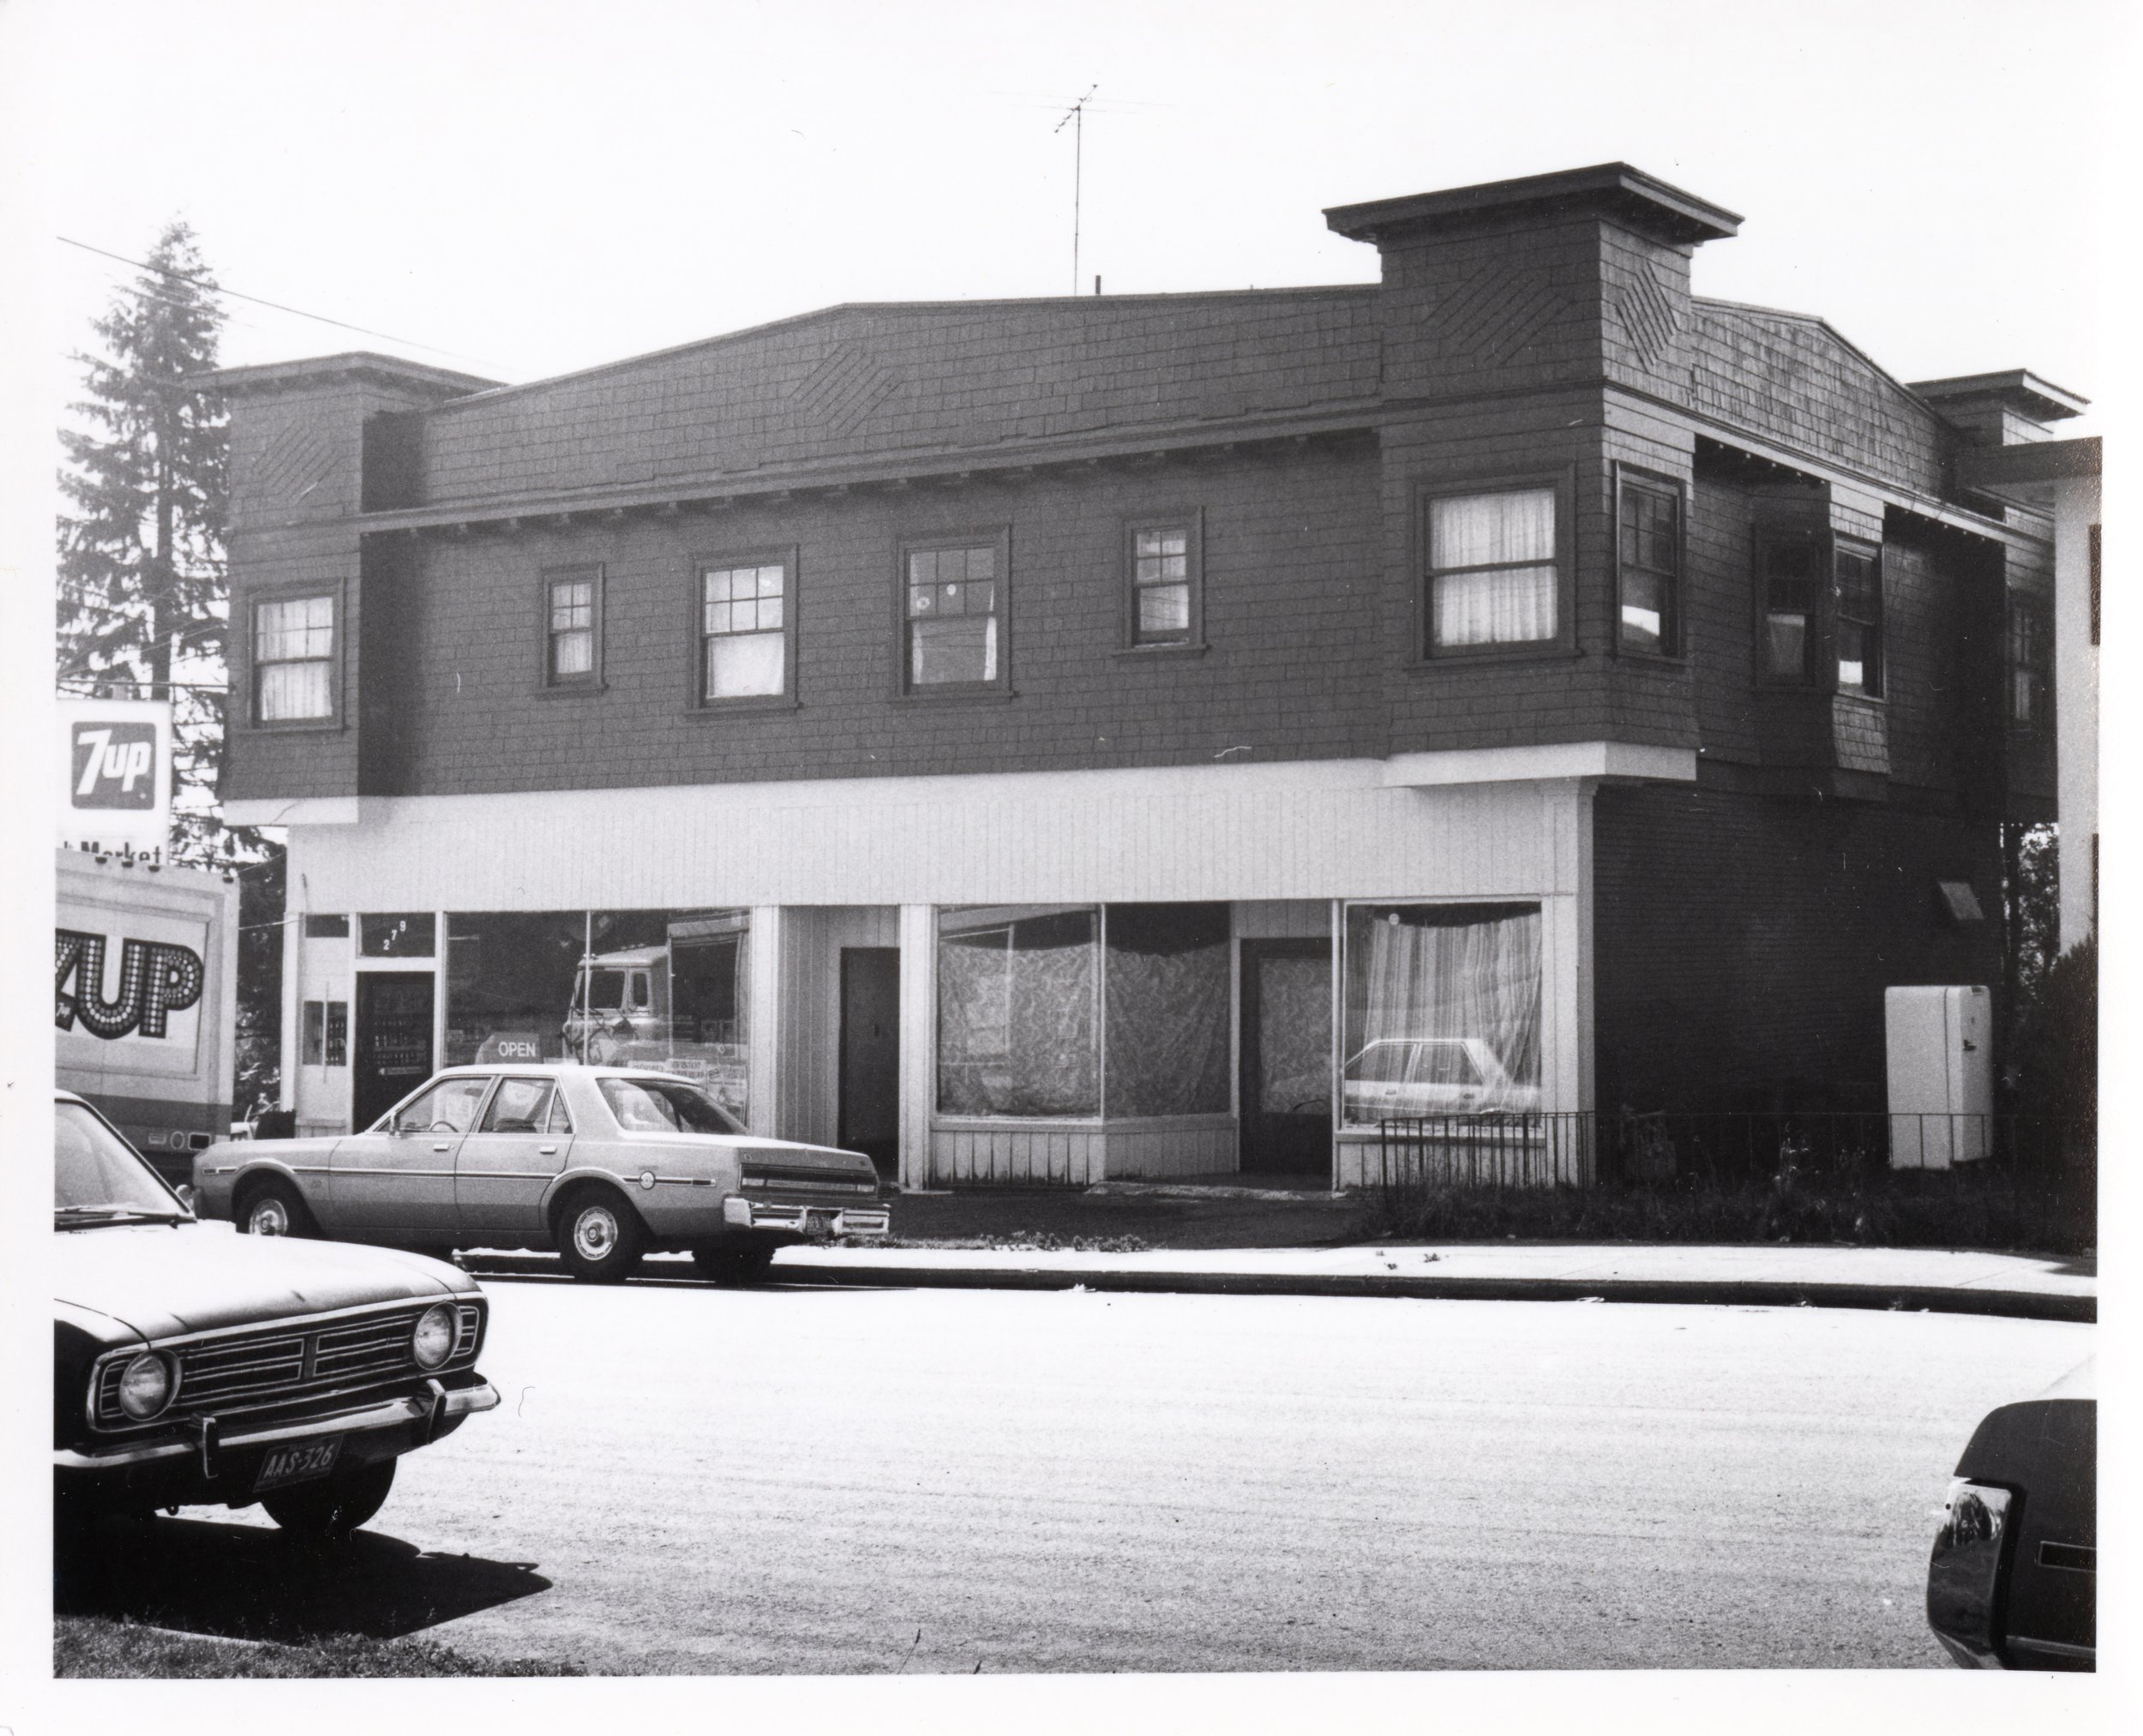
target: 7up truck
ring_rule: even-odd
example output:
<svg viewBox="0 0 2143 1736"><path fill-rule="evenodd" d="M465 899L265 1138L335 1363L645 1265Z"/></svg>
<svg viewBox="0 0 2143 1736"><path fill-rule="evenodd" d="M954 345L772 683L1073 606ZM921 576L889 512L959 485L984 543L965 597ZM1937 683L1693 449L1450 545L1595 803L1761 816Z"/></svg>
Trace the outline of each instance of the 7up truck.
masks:
<svg viewBox="0 0 2143 1736"><path fill-rule="evenodd" d="M58 705L55 1036L56 1084L91 1101L174 1183L190 1178L191 1153L229 1132L233 1108L238 886L215 872L169 865L164 859L171 814L171 708L167 703L128 700L63 700Z"/></svg>

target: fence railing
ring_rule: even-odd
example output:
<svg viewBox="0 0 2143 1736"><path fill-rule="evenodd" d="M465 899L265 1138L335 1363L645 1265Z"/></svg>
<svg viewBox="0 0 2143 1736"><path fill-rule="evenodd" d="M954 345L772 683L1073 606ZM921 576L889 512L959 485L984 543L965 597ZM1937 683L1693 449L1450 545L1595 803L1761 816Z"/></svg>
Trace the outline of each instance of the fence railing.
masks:
<svg viewBox="0 0 2143 1736"><path fill-rule="evenodd" d="M1806 1175L1861 1175L1888 1170L1937 1170L1981 1165L2052 1178L2075 1172L2059 1125L2053 1118L2023 1114L1863 1112L1665 1112L1644 1114L1572 1111L1392 1118L1379 1123L1375 1186L1384 1191L1444 1186L1518 1187L1605 1182L1694 1185L1769 1180L1786 1165Z"/></svg>

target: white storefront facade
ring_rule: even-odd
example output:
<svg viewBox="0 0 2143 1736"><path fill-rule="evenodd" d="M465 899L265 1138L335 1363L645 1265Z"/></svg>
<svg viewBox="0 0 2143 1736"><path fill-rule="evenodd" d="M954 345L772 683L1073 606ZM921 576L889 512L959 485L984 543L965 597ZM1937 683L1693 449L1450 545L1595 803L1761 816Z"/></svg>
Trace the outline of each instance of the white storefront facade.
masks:
<svg viewBox="0 0 2143 1736"><path fill-rule="evenodd" d="M1595 742L1335 761L244 803L233 820L289 827L291 910L285 958L285 1101L303 1132L346 1130L442 1063L573 1053L575 1025L615 1029L597 1053L712 1073L753 1132L870 1148L903 1186L1050 1185L1280 1171L1359 1186L1374 1159L1379 1029L1433 1030L1480 1057L1507 1103L1550 1112L1592 1108L1591 797L1602 778L1693 781L1693 753ZM620 986L597 993L591 964Z"/></svg>

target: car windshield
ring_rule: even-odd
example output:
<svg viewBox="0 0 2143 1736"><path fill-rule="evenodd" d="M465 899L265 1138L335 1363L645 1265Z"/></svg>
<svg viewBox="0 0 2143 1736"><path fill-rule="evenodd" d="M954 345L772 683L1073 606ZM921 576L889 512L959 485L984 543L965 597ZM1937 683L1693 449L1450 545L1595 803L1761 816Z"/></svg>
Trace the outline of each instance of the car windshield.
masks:
<svg viewBox="0 0 2143 1736"><path fill-rule="evenodd" d="M128 1221L180 1221L189 1216L145 1162L94 1114L81 1103L62 1102L55 1106L56 1222L69 1228Z"/></svg>
<svg viewBox="0 0 2143 1736"><path fill-rule="evenodd" d="M612 1078L599 1080L600 1091L621 1129L629 1132L686 1132L727 1136L740 1134L744 1131L728 1111L697 1087L678 1080Z"/></svg>
<svg viewBox="0 0 2143 1736"><path fill-rule="evenodd" d="M1350 1077L1362 1082L1432 1084L1471 1084L1480 1083L1480 1074L1464 1043L1455 1040L1385 1040L1370 1044L1349 1067Z"/></svg>

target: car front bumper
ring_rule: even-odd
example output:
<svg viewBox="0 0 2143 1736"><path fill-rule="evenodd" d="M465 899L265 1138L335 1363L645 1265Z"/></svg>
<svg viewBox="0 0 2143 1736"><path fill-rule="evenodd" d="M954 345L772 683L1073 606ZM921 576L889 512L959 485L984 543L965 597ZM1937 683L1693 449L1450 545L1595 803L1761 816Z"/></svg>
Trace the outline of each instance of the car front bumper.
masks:
<svg viewBox="0 0 2143 1736"><path fill-rule="evenodd" d="M339 1463L352 1465L398 1456L443 1437L470 1415L495 1409L501 1402L495 1389L480 1378L452 1388L429 1379L415 1391L340 1410L285 1421L225 1426L216 1417L191 1418L168 1433L101 1447L54 1450L55 1492L63 1498L151 1505L249 1504L261 1459L275 1446L342 1437Z"/></svg>

